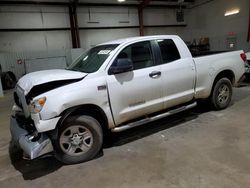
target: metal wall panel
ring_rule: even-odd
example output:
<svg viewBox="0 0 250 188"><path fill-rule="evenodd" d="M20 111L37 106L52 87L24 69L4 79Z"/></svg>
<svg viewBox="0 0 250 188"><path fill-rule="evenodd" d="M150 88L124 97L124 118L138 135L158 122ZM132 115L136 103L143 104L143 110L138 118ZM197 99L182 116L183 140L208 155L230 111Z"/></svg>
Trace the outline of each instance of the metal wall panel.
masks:
<svg viewBox="0 0 250 188"><path fill-rule="evenodd" d="M31 59L27 59L25 62L25 68L27 73L33 72L41 70L58 69L65 69L66 67L66 60L65 56L61 56L63 57L55 57L47 58Z"/></svg>
<svg viewBox="0 0 250 188"><path fill-rule="evenodd" d="M24 75L24 74L35 71L48 69L63 68L67 67L71 62L71 57L69 51L64 49L62 50L40 51L32 52L27 52L5 53L1 53L0 56L0 61L4 72L8 71L12 71L16 76L18 79Z"/></svg>

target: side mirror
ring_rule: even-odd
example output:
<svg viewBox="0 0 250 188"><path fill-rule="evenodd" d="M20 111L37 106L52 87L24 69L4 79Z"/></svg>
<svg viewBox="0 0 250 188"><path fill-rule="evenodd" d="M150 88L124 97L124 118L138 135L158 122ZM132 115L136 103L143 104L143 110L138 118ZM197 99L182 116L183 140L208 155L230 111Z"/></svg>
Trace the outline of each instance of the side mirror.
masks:
<svg viewBox="0 0 250 188"><path fill-rule="evenodd" d="M122 59L117 59L117 61L116 66L111 66L108 72L109 75L123 73L128 72L133 70L133 64L131 60L132 59L126 58L120 58Z"/></svg>

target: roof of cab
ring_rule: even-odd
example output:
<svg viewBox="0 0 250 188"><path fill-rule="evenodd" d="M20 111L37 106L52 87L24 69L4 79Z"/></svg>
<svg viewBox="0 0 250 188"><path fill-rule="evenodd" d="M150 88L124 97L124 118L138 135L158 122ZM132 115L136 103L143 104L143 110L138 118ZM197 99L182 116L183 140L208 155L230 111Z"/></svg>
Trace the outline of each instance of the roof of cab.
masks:
<svg viewBox="0 0 250 188"><path fill-rule="evenodd" d="M162 38L175 38L179 36L175 35L153 35L151 36L142 36L132 37L119 39L111 41L109 41L98 45L118 44L121 44L129 42L134 42L144 40L152 40Z"/></svg>

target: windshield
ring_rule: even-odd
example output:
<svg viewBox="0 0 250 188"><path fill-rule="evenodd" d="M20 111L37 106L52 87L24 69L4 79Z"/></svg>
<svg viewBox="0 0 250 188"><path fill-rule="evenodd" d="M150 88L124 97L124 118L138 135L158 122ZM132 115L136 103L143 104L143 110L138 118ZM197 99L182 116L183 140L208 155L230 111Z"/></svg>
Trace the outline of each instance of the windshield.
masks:
<svg viewBox="0 0 250 188"><path fill-rule="evenodd" d="M115 44L113 44L111 45L105 45L97 46L89 50L83 54L73 63L68 67L68 70L78 71L88 73L92 73L97 71L108 57L109 57L110 53L119 45Z"/></svg>

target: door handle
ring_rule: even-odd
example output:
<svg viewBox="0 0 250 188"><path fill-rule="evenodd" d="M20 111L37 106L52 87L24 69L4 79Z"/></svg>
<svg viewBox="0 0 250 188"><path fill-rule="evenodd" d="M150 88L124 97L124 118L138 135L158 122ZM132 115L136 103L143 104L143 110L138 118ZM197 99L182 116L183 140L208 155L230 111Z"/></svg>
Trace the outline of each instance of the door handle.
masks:
<svg viewBox="0 0 250 188"><path fill-rule="evenodd" d="M161 76L161 72L159 71L154 71L152 72L148 75L152 78L157 78Z"/></svg>

